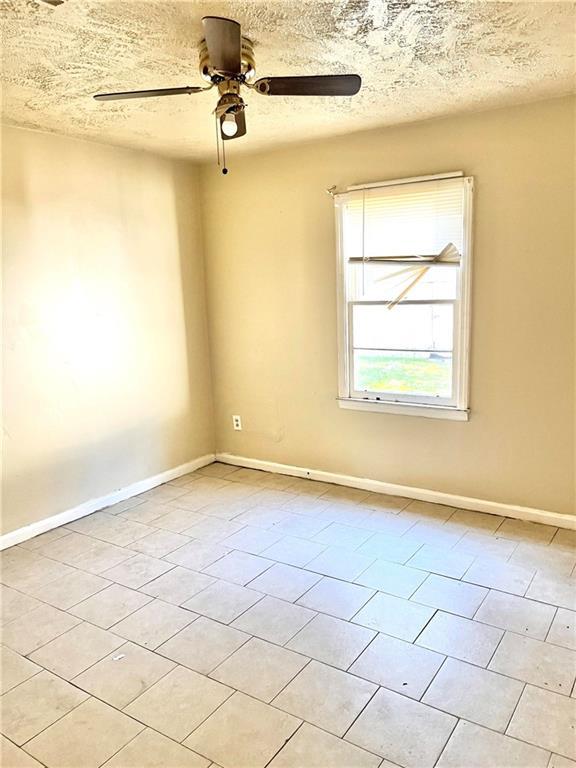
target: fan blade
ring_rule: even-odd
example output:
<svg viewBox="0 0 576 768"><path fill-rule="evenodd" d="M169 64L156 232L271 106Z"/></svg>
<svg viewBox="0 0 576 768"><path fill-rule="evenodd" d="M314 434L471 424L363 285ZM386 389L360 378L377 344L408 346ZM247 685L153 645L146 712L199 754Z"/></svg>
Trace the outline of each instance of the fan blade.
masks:
<svg viewBox="0 0 576 768"><path fill-rule="evenodd" d="M226 141L239 138L245 135L247 131L246 128L245 109L235 113L235 119L237 127L237 132L232 136L227 136L221 130L221 138Z"/></svg>
<svg viewBox="0 0 576 768"><path fill-rule="evenodd" d="M253 84L257 91L265 95L272 95L289 96L293 95L314 96L348 96L355 95L361 88L361 77L353 73L352 75L305 76L287 77L272 77L259 79Z"/></svg>
<svg viewBox="0 0 576 768"><path fill-rule="evenodd" d="M241 73L241 27L236 21L219 17L207 16L202 19L206 44L211 67L219 73L234 75Z"/></svg>
<svg viewBox="0 0 576 768"><path fill-rule="evenodd" d="M210 88L186 86L187 87L159 89L112 93L106 93L94 95L94 99L100 101L105 101L143 98L176 95L197 93L206 90Z"/></svg>

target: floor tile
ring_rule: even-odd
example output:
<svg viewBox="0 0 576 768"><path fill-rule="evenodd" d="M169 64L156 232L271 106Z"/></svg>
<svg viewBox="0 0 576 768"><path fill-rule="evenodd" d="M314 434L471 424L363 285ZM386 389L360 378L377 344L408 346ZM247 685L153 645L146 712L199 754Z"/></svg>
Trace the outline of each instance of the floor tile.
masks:
<svg viewBox="0 0 576 768"><path fill-rule="evenodd" d="M576 652L571 650L548 643L506 632L495 653L488 668L509 676L555 692L570 695L576 676Z"/></svg>
<svg viewBox="0 0 576 768"><path fill-rule="evenodd" d="M212 542L221 542L228 537L244 529L244 524L233 520L225 520L215 517L206 517L200 521L195 522L192 527L186 530L187 535L197 540Z"/></svg>
<svg viewBox="0 0 576 768"><path fill-rule="evenodd" d="M67 535L70 535L70 531L62 527L51 530L20 543L18 546L33 551L46 544L59 539Z"/></svg>
<svg viewBox="0 0 576 768"><path fill-rule="evenodd" d="M341 499L358 503L366 498L370 495L369 492L360 489L339 485L331 485L320 498Z"/></svg>
<svg viewBox="0 0 576 768"><path fill-rule="evenodd" d="M488 664L503 634L502 630L463 618L438 611L417 639L417 645L484 667Z"/></svg>
<svg viewBox="0 0 576 768"><path fill-rule="evenodd" d="M326 615L317 615L291 639L287 647L305 655L339 668L346 669L350 666L375 636L375 632L360 626Z"/></svg>
<svg viewBox="0 0 576 768"><path fill-rule="evenodd" d="M80 623L81 620L48 605L41 606L6 624L2 629L2 640L3 644L25 656Z"/></svg>
<svg viewBox="0 0 576 768"><path fill-rule="evenodd" d="M0 694L3 694L42 671L41 667L38 666L26 658L4 646L0 646Z"/></svg>
<svg viewBox="0 0 576 768"><path fill-rule="evenodd" d="M83 703L56 723L30 741L26 746L27 751L51 768L96 768L136 736L144 728L141 724L103 703L93 698Z"/></svg>
<svg viewBox="0 0 576 768"><path fill-rule="evenodd" d="M353 621L362 625L411 642L416 638L434 614L434 609L399 598L381 593L377 593L355 616Z"/></svg>
<svg viewBox="0 0 576 768"><path fill-rule="evenodd" d="M454 529L440 521L432 520L418 520L403 536L406 540L447 550L451 550L464 535L463 530L458 528Z"/></svg>
<svg viewBox="0 0 576 768"><path fill-rule="evenodd" d="M410 516L405 516L401 513L392 513L381 510L377 511L372 511L369 515L362 519L360 526L377 534L381 535L392 536L398 538L415 525L415 518ZM405 540L407 544L417 548L422 545L418 542L409 542Z"/></svg>
<svg viewBox="0 0 576 768"><path fill-rule="evenodd" d="M135 644L128 642L76 677L73 682L77 686L118 709L122 709L173 669L177 666L172 662Z"/></svg>
<svg viewBox="0 0 576 768"><path fill-rule="evenodd" d="M224 581L217 581L212 579L213 583L195 595L183 604L185 608L226 624L231 622L260 600L263 594L239 585Z"/></svg>
<svg viewBox="0 0 576 768"><path fill-rule="evenodd" d="M209 477L226 478L238 471L236 466L219 462L215 462L197 470L201 474Z"/></svg>
<svg viewBox="0 0 576 768"><path fill-rule="evenodd" d="M354 615L375 593L372 589L327 577L323 577L318 583L306 592L297 602L306 607L344 619L351 619Z"/></svg>
<svg viewBox="0 0 576 768"><path fill-rule="evenodd" d="M517 542L507 539L474 531L469 531L454 545L454 551L467 552L481 558L490 558L507 560L517 547Z"/></svg>
<svg viewBox="0 0 576 768"><path fill-rule="evenodd" d="M354 549L364 543L372 534L368 531L360 528L356 528L338 523L332 523L315 535L314 540L322 544L329 546L339 546Z"/></svg>
<svg viewBox="0 0 576 768"><path fill-rule="evenodd" d="M299 598L319 581L321 577L308 571L285 564L275 564L248 584L250 588L291 602L295 601Z"/></svg>
<svg viewBox="0 0 576 768"><path fill-rule="evenodd" d="M270 763L269 768L327 768L373 768L377 768L380 764L380 758L305 722Z"/></svg>
<svg viewBox="0 0 576 768"><path fill-rule="evenodd" d="M90 573L80 571L75 572L34 589L34 596L55 607L66 610L110 585L110 581Z"/></svg>
<svg viewBox="0 0 576 768"><path fill-rule="evenodd" d="M170 506L172 510L166 514L159 517L153 521L154 527L167 530L176 533L182 534L189 529L196 523L205 519L205 515L201 514L190 509ZM200 503L197 508L201 508Z"/></svg>
<svg viewBox="0 0 576 768"><path fill-rule="evenodd" d="M390 511L395 513L407 507L410 503L410 499L403 497L374 492L370 492L361 502L361 506L375 510Z"/></svg>
<svg viewBox="0 0 576 768"><path fill-rule="evenodd" d="M417 516L440 521L445 521L451 517L456 510L452 507L445 505L424 501L416 500L411 500L404 510L405 513Z"/></svg>
<svg viewBox="0 0 576 768"><path fill-rule="evenodd" d="M491 590L475 615L475 620L538 639L545 639L555 613L554 607L531 600L500 592Z"/></svg>
<svg viewBox="0 0 576 768"><path fill-rule="evenodd" d="M257 603L234 621L232 626L251 634L274 643L282 645L287 642L315 616L315 612L303 607L292 604L266 595L262 600Z"/></svg>
<svg viewBox="0 0 576 768"><path fill-rule="evenodd" d="M576 650L576 613L563 608L559 608L552 624L546 640L553 644Z"/></svg>
<svg viewBox="0 0 576 768"><path fill-rule="evenodd" d="M377 688L374 684L312 660L273 701L273 705L338 736L342 736L369 701Z"/></svg>
<svg viewBox="0 0 576 768"><path fill-rule="evenodd" d="M421 548L422 544L404 539L399 536L385 533L376 533L361 546L356 550L361 554L372 556L390 562L404 564Z"/></svg>
<svg viewBox="0 0 576 768"><path fill-rule="evenodd" d="M347 733L346 739L359 746L386 757L392 761L408 768L432 768L451 734L457 721L454 717L388 690L381 688Z"/></svg>
<svg viewBox="0 0 576 768"><path fill-rule="evenodd" d="M17 591L7 586L0 585L0 627L8 623L23 616L33 610L42 606L41 602L34 598Z"/></svg>
<svg viewBox="0 0 576 768"><path fill-rule="evenodd" d="M219 665L211 674L212 678L263 701L270 702L301 669L308 663L309 659L294 652L253 637Z"/></svg>
<svg viewBox="0 0 576 768"><path fill-rule="evenodd" d="M546 768L548 760L548 752L529 745L517 740L471 723L461 720L456 727L448 743L437 764L437 768L492 768L500 767L507 768Z"/></svg>
<svg viewBox="0 0 576 768"><path fill-rule="evenodd" d="M464 581L520 596L524 595L535 573L534 569L530 569L493 560L477 559L463 577Z"/></svg>
<svg viewBox="0 0 576 768"><path fill-rule="evenodd" d="M296 514L287 513L273 528L274 531L279 537L287 535L306 538L311 538L315 536L329 525L329 521Z"/></svg>
<svg viewBox="0 0 576 768"><path fill-rule="evenodd" d="M532 582L526 594L526 597L561 607L571 610L576 610L576 577L558 577L540 573L537 573Z"/></svg>
<svg viewBox="0 0 576 768"><path fill-rule="evenodd" d="M576 699L561 695L529 685L525 688L507 731L509 735L574 760L576 759L576 740L574 736L576 717Z"/></svg>
<svg viewBox="0 0 576 768"><path fill-rule="evenodd" d="M141 539L129 545L131 549L152 557L160 558L168 554L181 547L190 541L188 537L181 534L166 530L156 530Z"/></svg>
<svg viewBox="0 0 576 768"><path fill-rule="evenodd" d="M193 570L200 571L213 563L218 561L230 552L229 548L211 542L191 541L191 542L165 556L165 559L169 562L189 568Z"/></svg>
<svg viewBox="0 0 576 768"><path fill-rule="evenodd" d="M431 574L412 596L411 600L417 603L444 610L444 611L470 618L474 615L488 593L486 588L442 576Z"/></svg>
<svg viewBox="0 0 576 768"><path fill-rule="evenodd" d="M3 695L0 701L2 712L2 733L19 746L23 744L87 699L87 695L73 686L48 672L43 671Z"/></svg>
<svg viewBox="0 0 576 768"><path fill-rule="evenodd" d="M363 555L356 552L348 551L338 547L329 547L317 556L306 565L306 569L325 575L351 581L355 579L373 563L375 558L369 555Z"/></svg>
<svg viewBox="0 0 576 768"><path fill-rule="evenodd" d="M486 513L482 513L470 510L458 509L454 513L447 521L449 525L461 525L474 531L478 531L495 532L504 519L503 517Z"/></svg>
<svg viewBox="0 0 576 768"><path fill-rule="evenodd" d="M275 544L265 550L262 555L273 560L297 566L303 567L325 550L324 546L317 543L300 538L291 536L285 536Z"/></svg>
<svg viewBox="0 0 576 768"><path fill-rule="evenodd" d="M224 768L263 768L297 729L300 724L298 719L243 694L237 692L210 717L186 740L185 745L196 751L211 758Z"/></svg>
<svg viewBox="0 0 576 768"><path fill-rule="evenodd" d="M445 658L443 655L431 651L380 633L370 644L349 669L349 672L415 699L420 698L437 672Z"/></svg>
<svg viewBox="0 0 576 768"><path fill-rule="evenodd" d="M576 530L573 529L559 528L555 534L552 541L553 544L563 546L567 548L572 550L576 549Z"/></svg>
<svg viewBox="0 0 576 768"><path fill-rule="evenodd" d="M315 498L307 495L298 495L286 502L282 508L287 513L299 514L314 517L324 510L330 505L330 501L326 499Z"/></svg>
<svg viewBox="0 0 576 768"><path fill-rule="evenodd" d="M129 546L133 542L152 532L151 528L143 524L127 520L102 512L96 512L66 525L68 529L96 538L108 543L121 547Z"/></svg>
<svg viewBox="0 0 576 768"><path fill-rule="evenodd" d="M426 579L427 574L419 570L381 560L377 560L356 578L356 582L362 585L380 590L398 597L409 598Z"/></svg>
<svg viewBox="0 0 576 768"><path fill-rule="evenodd" d="M285 519L288 513L286 509L262 506L264 507L254 507L240 513L234 520L234 522L243 526L248 526L266 529L273 529L276 524Z"/></svg>
<svg viewBox="0 0 576 768"><path fill-rule="evenodd" d="M4 737L0 735L0 764L8 768L44 768L41 764L21 749Z"/></svg>
<svg viewBox="0 0 576 768"><path fill-rule="evenodd" d="M118 513L119 518L153 526L154 521L160 517L173 511L173 507L159 501L150 500L144 501L140 504Z"/></svg>
<svg viewBox="0 0 576 768"><path fill-rule="evenodd" d="M57 562L44 557L37 557L33 561L18 565L10 566L3 568L1 574L2 583L6 585L26 593L57 579L74 573L72 568L60 562Z"/></svg>
<svg viewBox="0 0 576 768"><path fill-rule="evenodd" d="M548 764L548 768L576 768L576 762L559 755L552 755L549 763Z"/></svg>
<svg viewBox="0 0 576 768"><path fill-rule="evenodd" d="M201 616L192 624L171 638L157 649L158 653L180 664L203 674L208 674L248 640L249 636L231 627Z"/></svg>
<svg viewBox="0 0 576 768"><path fill-rule="evenodd" d="M247 526L227 537L223 543L227 547L256 555L260 554L266 549L274 544L282 538L281 533L254 527Z"/></svg>
<svg viewBox="0 0 576 768"><path fill-rule="evenodd" d="M274 562L251 554L238 551L234 551L219 560L203 570L209 575L242 585L245 585L269 568Z"/></svg>
<svg viewBox="0 0 576 768"><path fill-rule="evenodd" d="M444 549L425 544L421 547L407 563L408 566L444 576L458 579L462 577L474 560L474 556L463 552L457 552L447 551Z"/></svg>
<svg viewBox="0 0 576 768"><path fill-rule="evenodd" d="M188 491L177 486L166 484L162 484L151 489L139 495L142 498L159 502L172 500L185 494Z"/></svg>
<svg viewBox="0 0 576 768"><path fill-rule="evenodd" d="M499 674L448 657L423 697L422 702L459 717L497 731L505 731L523 689L522 683Z"/></svg>
<svg viewBox="0 0 576 768"><path fill-rule="evenodd" d="M539 542L548 544L552 539L557 529L552 526L514 519L505 519L497 530L497 536L523 542L530 541Z"/></svg>
<svg viewBox="0 0 576 768"><path fill-rule="evenodd" d="M61 677L70 680L96 662L123 644L122 638L107 631L83 622L45 645L31 654L31 660Z"/></svg>
<svg viewBox="0 0 576 768"><path fill-rule="evenodd" d="M142 731L130 742L106 762L102 768L208 768L210 761L187 748L150 729L146 728Z"/></svg>
<svg viewBox="0 0 576 768"><path fill-rule="evenodd" d="M113 585L71 608L70 612L76 616L106 629L120 621L152 600L152 598L120 585Z"/></svg>
<svg viewBox="0 0 576 768"><path fill-rule="evenodd" d="M104 572L103 575L106 578L130 588L137 589L172 569L174 565L165 561L142 554L138 554L119 565Z"/></svg>
<svg viewBox="0 0 576 768"><path fill-rule="evenodd" d="M546 545L538 543L519 543L510 557L509 562L520 566L535 569L542 572L560 576L569 576L572 572L576 563L576 551L572 551L564 550L553 545Z"/></svg>
<svg viewBox="0 0 576 768"><path fill-rule="evenodd" d="M232 692L230 688L183 667L177 667L126 707L125 712L154 729L177 741L181 741L188 735L226 700Z"/></svg>
<svg viewBox="0 0 576 768"><path fill-rule="evenodd" d="M140 591L175 605L181 605L198 593L215 583L215 578L178 566L140 588Z"/></svg>
<svg viewBox="0 0 576 768"><path fill-rule="evenodd" d="M113 626L113 632L142 646L153 650L186 627L197 618L195 613L159 600L154 600Z"/></svg>
<svg viewBox="0 0 576 768"><path fill-rule="evenodd" d="M93 543L92 547L75 558L70 560L71 565L82 570L95 574L99 574L123 562L133 556L134 553L130 550L116 545L92 539Z"/></svg>
<svg viewBox="0 0 576 768"><path fill-rule="evenodd" d="M95 539L75 532L68 531L68 535L57 540L51 541L41 546L38 551L47 557L65 563L71 563L77 559L80 555L88 551L98 543Z"/></svg>

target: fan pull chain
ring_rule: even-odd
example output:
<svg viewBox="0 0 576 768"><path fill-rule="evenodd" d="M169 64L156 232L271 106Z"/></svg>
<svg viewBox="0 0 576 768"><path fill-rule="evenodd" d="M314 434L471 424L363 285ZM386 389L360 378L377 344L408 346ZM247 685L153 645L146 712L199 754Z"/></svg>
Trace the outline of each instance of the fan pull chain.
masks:
<svg viewBox="0 0 576 768"><path fill-rule="evenodd" d="M225 149L226 143L223 139L222 142L222 151L223 163L222 174L226 175L228 173L228 169L226 166L226 151Z"/></svg>
<svg viewBox="0 0 576 768"><path fill-rule="evenodd" d="M216 137L217 159L217 163L220 168L220 160L219 141L218 120L218 118L216 114L215 116L215 133Z"/></svg>

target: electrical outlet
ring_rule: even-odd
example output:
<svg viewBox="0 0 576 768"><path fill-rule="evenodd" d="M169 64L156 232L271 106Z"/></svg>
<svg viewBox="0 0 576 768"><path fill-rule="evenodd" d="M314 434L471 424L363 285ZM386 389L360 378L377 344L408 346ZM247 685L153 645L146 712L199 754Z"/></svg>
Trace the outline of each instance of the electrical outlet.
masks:
<svg viewBox="0 0 576 768"><path fill-rule="evenodd" d="M233 426L234 430L238 431L242 431L242 426L241 417L238 415L234 415L232 416Z"/></svg>

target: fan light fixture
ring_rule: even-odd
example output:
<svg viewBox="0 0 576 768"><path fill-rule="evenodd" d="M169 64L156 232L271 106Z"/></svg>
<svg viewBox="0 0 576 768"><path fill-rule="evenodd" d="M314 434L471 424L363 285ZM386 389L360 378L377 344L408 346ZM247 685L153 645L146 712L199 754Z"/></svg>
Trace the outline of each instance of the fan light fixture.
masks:
<svg viewBox="0 0 576 768"><path fill-rule="evenodd" d="M227 172L225 165L225 142L246 135L245 103L240 95L241 86L267 96L353 96L361 89L361 78L358 74L282 77L268 77L255 80L255 63L252 42L241 35L241 28L239 22L221 17L207 16L202 21L205 36L199 45L200 65L200 74L209 85L98 94L93 97L99 101L121 100L198 93L217 87L220 97L214 112L217 120L217 135L222 141L223 173ZM218 160L220 163L220 152L218 148Z"/></svg>

